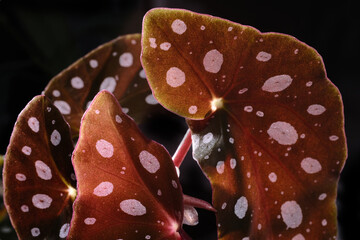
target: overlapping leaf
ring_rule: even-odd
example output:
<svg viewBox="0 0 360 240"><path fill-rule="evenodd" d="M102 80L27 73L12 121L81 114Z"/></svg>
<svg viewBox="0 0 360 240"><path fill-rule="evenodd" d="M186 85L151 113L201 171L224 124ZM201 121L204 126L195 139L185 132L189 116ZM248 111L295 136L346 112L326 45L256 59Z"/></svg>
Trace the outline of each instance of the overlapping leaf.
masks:
<svg viewBox="0 0 360 240"><path fill-rule="evenodd" d="M187 118L192 131L193 155L209 178L213 188L213 202L217 210L218 232L220 239L329 239L336 238L336 210L335 203L337 182L346 157L346 146L343 125L343 113L340 93L327 78L321 58L315 50L290 36L273 33L261 33L255 29L218 18L182 10L156 9L146 13L143 24L142 53L142 62L155 97L168 109Z"/></svg>
<svg viewBox="0 0 360 240"><path fill-rule="evenodd" d="M121 103L125 111L138 122L139 122L151 112L158 111L160 108L156 101L151 94L151 91L145 79L145 75L140 63L140 53L141 49L140 42L141 34L129 34L118 38L102 45L74 63L51 80L45 90L45 95L50 98L64 116L71 126L72 133L76 138L79 129L81 117L95 95L101 90L105 89L113 93Z"/></svg>
<svg viewBox="0 0 360 240"><path fill-rule="evenodd" d="M69 239L180 239L180 235L183 213L183 200L181 188L173 163L167 151L159 144L144 137L135 124L123 111L113 95L106 91L102 91L94 99L82 120L79 139L73 155L73 160L78 182L78 195L74 204L74 214L71 224Z"/></svg>
<svg viewBox="0 0 360 240"><path fill-rule="evenodd" d="M15 125L5 157L5 161L3 173L4 189L4 201L12 223L17 232L20 239L31 239L37 237L43 239L64 239L68 233L72 212L73 191L76 185L74 172L71 163L71 156L73 149L69 127L56 107L51 104L50 100L43 96L37 96L29 103L19 116Z"/></svg>
<svg viewBox="0 0 360 240"><path fill-rule="evenodd" d="M3 179L1 174L0 179L0 198L1 196L0 203L0 238L3 239L17 239L16 237L16 233L10 222L5 206L3 200ZM4 156L2 155L0 155L0 171L2 174L4 161Z"/></svg>

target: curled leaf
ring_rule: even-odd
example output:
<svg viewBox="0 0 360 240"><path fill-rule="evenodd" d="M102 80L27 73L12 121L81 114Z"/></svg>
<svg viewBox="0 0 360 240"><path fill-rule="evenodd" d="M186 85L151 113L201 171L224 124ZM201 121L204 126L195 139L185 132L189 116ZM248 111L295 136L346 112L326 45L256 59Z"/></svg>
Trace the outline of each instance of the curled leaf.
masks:
<svg viewBox="0 0 360 240"><path fill-rule="evenodd" d="M140 34L131 34L122 36L100 46L83 57L61 72L50 81L45 90L44 94L51 99L54 104L64 116L67 122L70 124L73 136L77 137L81 118L84 112L89 106L94 96L101 90L107 90L113 93L121 103L125 111L134 118L137 122L141 122L149 113L161 109L152 95L146 80L145 74L141 66L139 58L141 49L140 42L141 37Z"/></svg>
<svg viewBox="0 0 360 240"><path fill-rule="evenodd" d="M180 239L180 235L183 216L183 200L181 188L174 165L167 151L159 144L144 137L135 124L122 110L116 99L108 91L102 91L95 98L83 117L80 130L80 136L74 153L73 160L78 182L78 195L74 204L74 214L71 225L69 239Z"/></svg>
<svg viewBox="0 0 360 240"><path fill-rule="evenodd" d="M43 239L65 239L68 232L72 213L72 203L75 192L75 177L71 163L71 156L73 149L69 127L56 107L51 104L50 100L43 96L37 96L29 103L19 116L15 125L5 157L5 162L3 171L4 191L4 201L12 223L20 239L31 239L35 237L39 237Z"/></svg>
<svg viewBox="0 0 360 240"><path fill-rule="evenodd" d="M337 238L335 199L338 179L346 158L346 147L342 103L339 91L327 78L322 59L314 49L288 35L273 33L261 33L256 29L218 18L182 10L155 9L148 12L144 18L142 42L143 46L142 61L147 77L155 96L164 107L186 118L192 131L193 155L211 181L214 206L217 210L218 234L220 239L274 239L280 237L287 239L324 239Z"/></svg>

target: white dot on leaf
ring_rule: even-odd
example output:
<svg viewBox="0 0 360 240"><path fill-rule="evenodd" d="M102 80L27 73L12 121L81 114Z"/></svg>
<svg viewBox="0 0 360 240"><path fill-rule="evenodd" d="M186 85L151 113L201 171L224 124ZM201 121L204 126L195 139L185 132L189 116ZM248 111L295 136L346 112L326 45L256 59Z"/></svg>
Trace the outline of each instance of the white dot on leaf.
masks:
<svg viewBox="0 0 360 240"><path fill-rule="evenodd" d="M113 156L114 150L114 149L113 145L109 142L103 139L101 139L96 142L96 148L98 152L101 156L105 158L109 158Z"/></svg>
<svg viewBox="0 0 360 240"><path fill-rule="evenodd" d="M303 217L302 210L298 203L295 201L288 201L281 205L281 215L285 224L286 224L288 228L292 228L293 229L298 227L302 222Z"/></svg>
<svg viewBox="0 0 360 240"><path fill-rule="evenodd" d="M178 186L175 180L172 180L172 185L176 190L178 187Z"/></svg>
<svg viewBox="0 0 360 240"><path fill-rule="evenodd" d="M269 180L274 183L275 182L277 181L277 175L273 172L271 172L268 176Z"/></svg>
<svg viewBox="0 0 360 240"><path fill-rule="evenodd" d="M268 135L282 145L291 145L296 143L298 138L298 136L297 132L294 127L290 124L286 122L281 121L277 121L277 122L272 123L268 130L267 131Z"/></svg>
<svg viewBox="0 0 360 240"><path fill-rule="evenodd" d="M150 46L152 48L156 48L157 47L156 40L155 38L149 38Z"/></svg>
<svg viewBox="0 0 360 240"><path fill-rule="evenodd" d="M220 174L224 173L224 168L225 166L224 161L218 161L216 167L217 172Z"/></svg>
<svg viewBox="0 0 360 240"><path fill-rule="evenodd" d="M323 194L320 194L318 198L320 201L324 200L327 196L327 194L325 193L321 193Z"/></svg>
<svg viewBox="0 0 360 240"><path fill-rule="evenodd" d="M140 162L145 169L149 172L152 173L156 173L160 168L160 164L157 158L153 155L147 151L145 150L144 150L140 152L139 157Z"/></svg>
<svg viewBox="0 0 360 240"><path fill-rule="evenodd" d="M53 200L52 198L45 194L35 194L32 198L32 202L35 207L41 209L45 209L49 208Z"/></svg>
<svg viewBox="0 0 360 240"><path fill-rule="evenodd" d="M257 60L262 62L266 62L270 60L272 56L271 54L263 51L262 51L258 53L256 57Z"/></svg>
<svg viewBox="0 0 360 240"><path fill-rule="evenodd" d="M291 240L305 240L304 236L302 234L298 234L294 236Z"/></svg>
<svg viewBox="0 0 360 240"><path fill-rule="evenodd" d="M39 132L40 123L39 122L37 118L35 117L30 117L28 120L28 125L32 131L37 132L35 133Z"/></svg>
<svg viewBox="0 0 360 240"><path fill-rule="evenodd" d="M321 223L323 225L321 226L326 226L327 224L327 220L325 219L323 219Z"/></svg>
<svg viewBox="0 0 360 240"><path fill-rule="evenodd" d="M29 212L29 207L26 205L22 205L21 207L21 211L25 213L25 212Z"/></svg>
<svg viewBox="0 0 360 240"><path fill-rule="evenodd" d="M310 114L315 116L320 115L326 111L326 108L323 106L319 104L312 104L314 105L310 105L307 109L307 112Z"/></svg>
<svg viewBox="0 0 360 240"><path fill-rule="evenodd" d="M61 134L56 130L54 130L51 135L50 138L51 143L55 146L59 145L61 141Z"/></svg>
<svg viewBox="0 0 360 240"><path fill-rule="evenodd" d="M52 103L58 108L58 109L62 114L67 115L71 113L71 109L70 105L66 102L62 100L57 100Z"/></svg>
<svg viewBox="0 0 360 240"><path fill-rule="evenodd" d="M207 52L203 60L203 65L206 71L212 73L218 73L220 70L222 66L224 60L223 58L223 54L222 54L216 49L214 49Z"/></svg>
<svg viewBox="0 0 360 240"><path fill-rule="evenodd" d="M305 157L301 162L301 166L304 171L309 174L313 174L318 172L321 171L322 167L319 161L315 159L310 157Z"/></svg>
<svg viewBox="0 0 360 240"><path fill-rule="evenodd" d="M146 103L150 105L154 105L158 104L158 102L153 95L154 94L150 94L146 96L145 101Z"/></svg>
<svg viewBox="0 0 360 240"><path fill-rule="evenodd" d="M121 203L120 201L120 209L125 213L132 216L141 216L145 214L146 214L147 211L145 206L139 201L135 199L129 199L125 200L124 199Z"/></svg>
<svg viewBox="0 0 360 240"><path fill-rule="evenodd" d="M95 224L96 220L96 218L86 218L85 220L84 218L84 223L87 225L91 225Z"/></svg>
<svg viewBox="0 0 360 240"><path fill-rule="evenodd" d="M104 90L106 90L112 93L115 91L117 83L116 82L115 78L113 77L106 77L102 82L100 86L99 91Z"/></svg>
<svg viewBox="0 0 360 240"><path fill-rule="evenodd" d="M171 27L173 31L174 32L180 35L184 33L187 29L187 27L185 23L183 23L185 22L179 19L175 19L177 20L174 20L171 26Z"/></svg>
<svg viewBox="0 0 360 240"><path fill-rule="evenodd" d="M235 168L237 164L236 159L232 158L230 160L230 168L233 169Z"/></svg>
<svg viewBox="0 0 360 240"><path fill-rule="evenodd" d="M71 80L71 84L73 88L78 89L82 89L84 87L84 83L82 79L80 77L76 76L77 77L73 77Z"/></svg>
<svg viewBox="0 0 360 240"><path fill-rule="evenodd" d="M107 182L106 180L106 182L102 182L93 190L93 194L100 197L104 197L110 195L113 191L114 186L113 185L111 182Z"/></svg>
<svg viewBox="0 0 360 240"><path fill-rule="evenodd" d="M118 123L122 123L122 118L118 115L115 116L115 121Z"/></svg>
<svg viewBox="0 0 360 240"><path fill-rule="evenodd" d="M172 67L167 71L166 76L166 81L168 85L175 88L180 86L184 84L185 80L185 74L183 71L176 67Z"/></svg>
<svg viewBox="0 0 360 240"><path fill-rule="evenodd" d="M59 97L61 95L60 91L55 89L55 90L52 91L52 95L55 97Z"/></svg>
<svg viewBox="0 0 360 240"><path fill-rule="evenodd" d="M279 92L284 90L290 86L292 82L292 78L288 75L284 74L282 75L278 75L270 78L265 81L262 87L263 92L264 91L271 92Z"/></svg>
<svg viewBox="0 0 360 240"><path fill-rule="evenodd" d="M98 61L94 59L91 59L89 62L90 66L93 68L99 67L98 66Z"/></svg>
<svg viewBox="0 0 360 240"><path fill-rule="evenodd" d="M237 201L234 207L234 212L236 216L240 219L243 219L245 216L248 209L248 202L246 197L245 196L241 196Z"/></svg>
<svg viewBox="0 0 360 240"><path fill-rule="evenodd" d="M70 228L70 224L69 223L65 223L65 225L64 223L60 229L59 233L59 237L61 238L66 238L68 236Z"/></svg>
<svg viewBox="0 0 360 240"><path fill-rule="evenodd" d="M36 228L32 228L31 231L31 235L34 237L38 237L40 234L41 233L39 228L35 227Z"/></svg>
<svg viewBox="0 0 360 240"><path fill-rule="evenodd" d="M50 180L52 177L52 172L49 166L42 161L41 160L37 160L35 163L35 166L38 177L44 180Z"/></svg>
<svg viewBox="0 0 360 240"><path fill-rule="evenodd" d="M15 176L18 181L25 181L27 179L25 175L21 173L17 173Z"/></svg>
<svg viewBox="0 0 360 240"><path fill-rule="evenodd" d="M32 150L29 146L25 146L22 148L22 152L26 155L30 155L32 151Z"/></svg>
<svg viewBox="0 0 360 240"><path fill-rule="evenodd" d="M121 55L120 55L119 59L119 63L121 67L129 67L133 65L133 56L130 52L126 52Z"/></svg>
<svg viewBox="0 0 360 240"><path fill-rule="evenodd" d="M333 135L329 137L329 140L332 141L336 141L340 138L338 136L334 135Z"/></svg>
<svg viewBox="0 0 360 240"><path fill-rule="evenodd" d="M191 114L195 114L196 113L198 109L197 110L197 106L190 106L188 110L189 113Z"/></svg>
<svg viewBox="0 0 360 240"><path fill-rule="evenodd" d="M165 50L163 51L168 51L170 49L171 45L171 43L167 42L162 43L160 45L160 49Z"/></svg>

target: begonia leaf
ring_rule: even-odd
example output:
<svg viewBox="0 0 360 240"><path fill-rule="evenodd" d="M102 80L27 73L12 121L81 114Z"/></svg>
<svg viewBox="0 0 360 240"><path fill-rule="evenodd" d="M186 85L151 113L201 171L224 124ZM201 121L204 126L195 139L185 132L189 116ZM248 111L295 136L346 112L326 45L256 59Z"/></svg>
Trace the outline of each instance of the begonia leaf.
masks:
<svg viewBox="0 0 360 240"><path fill-rule="evenodd" d="M1 173L0 180L0 239L17 239L15 231L10 222L5 206L3 200L3 178ZM4 156L2 155L0 155L0 171L2 174L4 161Z"/></svg>
<svg viewBox="0 0 360 240"><path fill-rule="evenodd" d="M141 34L131 34L122 36L100 46L75 62L52 79L46 87L44 94L52 100L54 104L64 116L66 120L70 125L74 138L78 135L81 117L95 95L101 90L105 89L113 93L120 102L129 115L139 122L151 112L159 110L160 108L153 96L146 80L145 75L140 63L140 54L141 48L140 44Z"/></svg>
<svg viewBox="0 0 360 240"><path fill-rule="evenodd" d="M337 234L336 209L335 202L338 178L346 157L346 147L342 103L340 93L327 77L322 59L315 50L291 36L275 33L261 33L254 28L207 15L203 15L183 10L155 9L147 13L143 21L142 62L154 95L164 107L187 118L192 132L193 156L210 180L213 190L213 205L217 210L218 234L220 239L335 239Z"/></svg>
<svg viewBox="0 0 360 240"><path fill-rule="evenodd" d="M37 237L43 239L65 239L69 230L69 225L72 214L72 205L76 183L73 168L71 162L71 156L73 149L69 127L61 114L46 96L35 96L20 114L15 125L5 157L5 162L3 171L4 191L4 202L13 225L20 239L32 239Z"/></svg>
<svg viewBox="0 0 360 240"><path fill-rule="evenodd" d="M73 157L73 162L78 182L78 194L74 204L74 212L69 235L69 239L180 239L180 235L183 215L183 199L181 187L171 158L163 146L145 138L131 118L124 114L115 97L107 91L101 91L95 98L82 119L79 138Z"/></svg>

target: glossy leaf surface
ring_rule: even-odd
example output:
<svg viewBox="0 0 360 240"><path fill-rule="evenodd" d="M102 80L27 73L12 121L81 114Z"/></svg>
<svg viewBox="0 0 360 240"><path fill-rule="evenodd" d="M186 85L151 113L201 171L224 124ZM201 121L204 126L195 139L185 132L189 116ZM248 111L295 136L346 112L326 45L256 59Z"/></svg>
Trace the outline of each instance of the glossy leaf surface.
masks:
<svg viewBox="0 0 360 240"><path fill-rule="evenodd" d="M3 173L4 189L4 198L6 207L13 225L20 239L31 239L35 238L48 239L65 239L68 232L72 213L72 200L71 192L76 186L74 173L71 162L71 156L73 149L69 127L56 107L52 105L49 99L44 96L37 96L29 103L19 116L15 125L5 157L5 161Z"/></svg>
<svg viewBox="0 0 360 240"><path fill-rule="evenodd" d="M328 239L336 238L336 208L335 203L338 178L346 157L346 149L341 96L336 87L328 80L321 57L315 50L290 36L276 33L261 33L253 28L210 16L182 10L154 9L146 14L143 24L143 43L142 61L147 77L155 96L163 106L189 119L188 123L192 131L193 155L209 178L213 188L213 205L217 210L218 234L220 239Z"/></svg>
<svg viewBox="0 0 360 240"><path fill-rule="evenodd" d="M95 95L101 90L105 89L113 93L121 103L125 111L139 123L148 113L161 109L152 96L140 63L140 53L141 49L140 42L141 37L140 34L131 34L120 37L102 45L74 63L51 80L45 90L45 95L50 98L59 109L71 127L73 136L77 137L79 128L81 117Z"/></svg>
<svg viewBox="0 0 360 240"><path fill-rule="evenodd" d="M74 152L73 160L78 182L78 195L74 204L74 213L69 238L74 239L180 239L179 232L181 228L183 214L183 200L181 188L173 163L167 151L159 144L144 137L135 124L122 110L116 99L108 91L102 91L96 97L82 119L79 141Z"/></svg>

